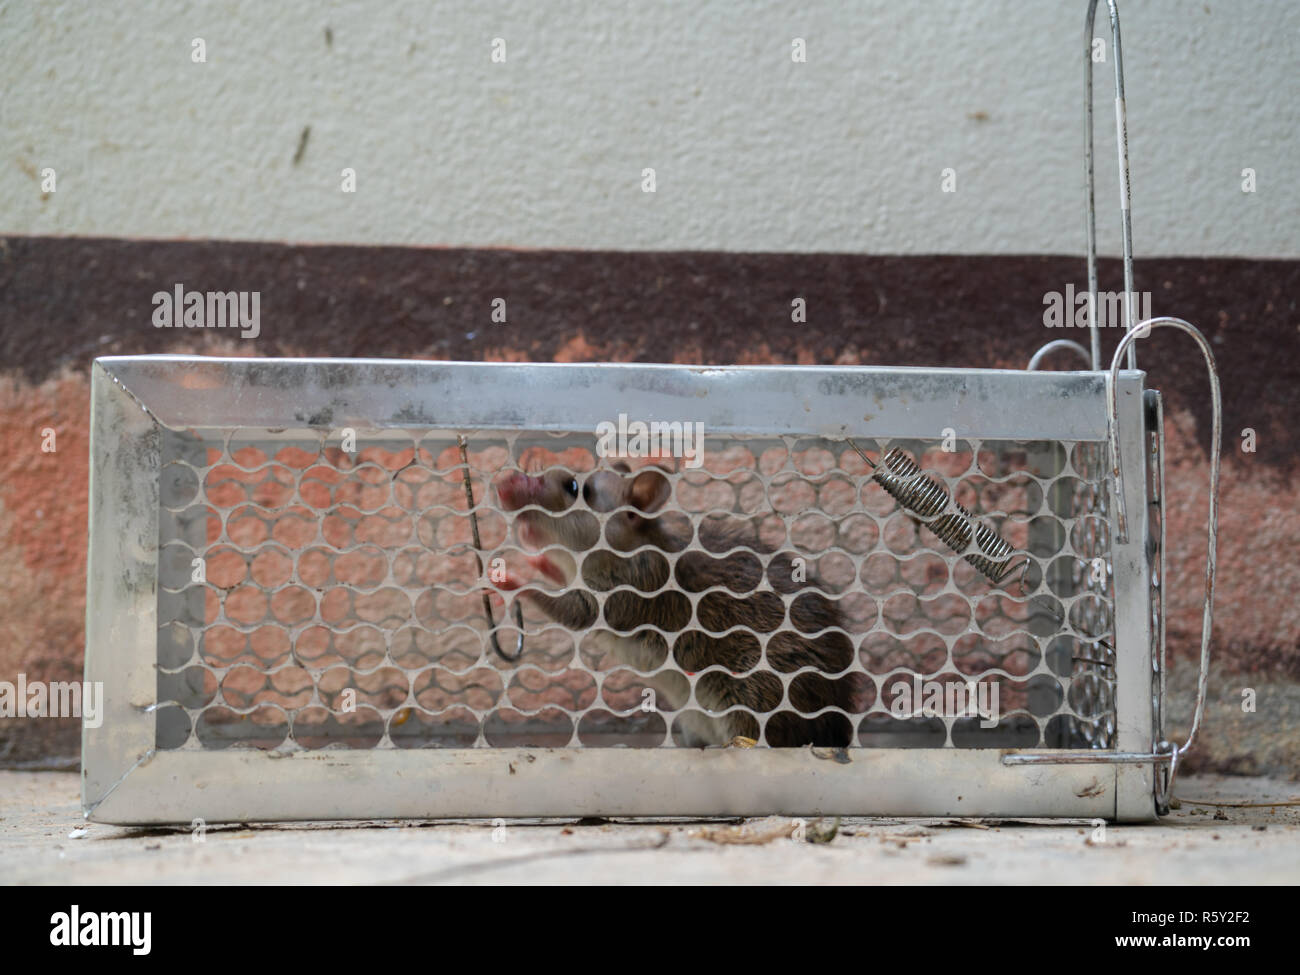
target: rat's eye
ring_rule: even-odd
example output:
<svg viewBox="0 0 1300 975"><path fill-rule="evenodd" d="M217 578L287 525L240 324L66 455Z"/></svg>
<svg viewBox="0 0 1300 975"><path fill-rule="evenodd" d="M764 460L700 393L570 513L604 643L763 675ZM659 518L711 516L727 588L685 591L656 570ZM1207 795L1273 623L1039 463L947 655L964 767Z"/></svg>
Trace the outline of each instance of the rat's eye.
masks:
<svg viewBox="0 0 1300 975"><path fill-rule="evenodd" d="M578 484L576 478L572 478L564 484L564 489L569 496L577 498L578 490Z"/></svg>

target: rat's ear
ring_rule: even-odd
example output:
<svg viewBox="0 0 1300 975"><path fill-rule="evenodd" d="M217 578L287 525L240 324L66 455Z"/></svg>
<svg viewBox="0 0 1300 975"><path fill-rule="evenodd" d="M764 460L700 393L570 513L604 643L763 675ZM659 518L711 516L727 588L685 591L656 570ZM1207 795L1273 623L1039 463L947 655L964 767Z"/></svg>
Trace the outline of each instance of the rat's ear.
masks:
<svg viewBox="0 0 1300 975"><path fill-rule="evenodd" d="M671 494L671 484L663 474L651 469L645 469L633 479L628 493L629 503L636 508L644 512L653 512L666 503Z"/></svg>

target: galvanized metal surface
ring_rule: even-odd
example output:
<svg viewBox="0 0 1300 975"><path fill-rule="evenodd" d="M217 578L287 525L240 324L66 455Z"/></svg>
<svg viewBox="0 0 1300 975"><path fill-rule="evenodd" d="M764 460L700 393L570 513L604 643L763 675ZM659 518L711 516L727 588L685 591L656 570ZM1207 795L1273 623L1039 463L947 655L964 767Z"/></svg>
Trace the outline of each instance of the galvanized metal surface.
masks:
<svg viewBox="0 0 1300 975"><path fill-rule="evenodd" d="M159 752L135 769L125 784L90 818L113 823L189 822L197 817L209 823L324 819L589 816L833 815L838 814L907 815L1116 817L1116 770L1103 767L1006 768L1000 765L998 750L912 749L850 749L847 763L803 749L470 749L460 750L304 752L280 758L243 750L209 753Z"/></svg>
<svg viewBox="0 0 1300 975"><path fill-rule="evenodd" d="M348 425L565 431L590 429L610 417L611 407L650 419L676 419L687 413L713 434L932 438L945 428L967 429L966 417L979 417L978 432L984 438L1017 439L1104 440L1107 432L1103 375L1091 372L1025 373L1020 371L868 367L774 366L702 367L611 363L598 365L463 363L370 359L266 359L160 355L100 358L98 362L162 424L176 428L278 428L303 426L336 430ZM1140 384L1138 374L1124 374L1124 384Z"/></svg>
<svg viewBox="0 0 1300 975"><path fill-rule="evenodd" d="M83 728L82 775L83 804L88 815L93 816L99 803L121 786L131 771L149 759L154 747L154 716L147 709L156 702L158 529L159 511L159 427L141 405L103 367L95 366L92 373L91 446L85 680L103 683L103 719L98 728Z"/></svg>

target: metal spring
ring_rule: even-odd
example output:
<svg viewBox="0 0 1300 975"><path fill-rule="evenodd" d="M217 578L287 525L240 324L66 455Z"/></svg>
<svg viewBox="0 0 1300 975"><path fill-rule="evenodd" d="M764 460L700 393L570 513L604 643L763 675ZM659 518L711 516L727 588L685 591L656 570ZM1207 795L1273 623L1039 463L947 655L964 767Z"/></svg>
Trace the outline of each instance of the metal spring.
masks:
<svg viewBox="0 0 1300 975"><path fill-rule="evenodd" d="M962 506L950 498L945 487L925 472L899 448L893 448L886 454L872 476L902 507L922 519L928 528L954 551L960 554L994 584L998 584L1020 565L1028 566L1028 555L1019 560L1014 549ZM973 538L980 553L968 552Z"/></svg>

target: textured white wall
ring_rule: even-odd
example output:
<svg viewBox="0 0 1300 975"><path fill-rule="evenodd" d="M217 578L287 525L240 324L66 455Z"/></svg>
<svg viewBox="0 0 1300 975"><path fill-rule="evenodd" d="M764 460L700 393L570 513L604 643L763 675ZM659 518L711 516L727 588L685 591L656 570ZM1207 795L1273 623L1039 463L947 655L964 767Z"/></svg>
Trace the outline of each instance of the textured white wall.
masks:
<svg viewBox="0 0 1300 975"><path fill-rule="evenodd" d="M1083 246L1081 168L1082 0L893 0L540 2L334 3L295 0L202 2L0 2L0 76L3 80L0 232L519 247L943 253L1081 253ZM1123 0L1136 254L1300 257L1300 5L1288 0ZM1119 252L1110 64L1098 66L1099 233L1103 253ZM57 170L57 191L43 200L38 176L45 166ZM342 168L357 169L358 193L339 191ZM944 167L957 170L957 193L939 192ZM642 168L657 169L657 193L641 192ZM207 64L191 63L193 37L207 41ZM794 37L807 40L808 62L791 63ZM1258 192L1242 193L1241 170L1257 170ZM489 60L494 36L507 41L505 64ZM292 161L305 126L311 134L299 165Z"/></svg>

